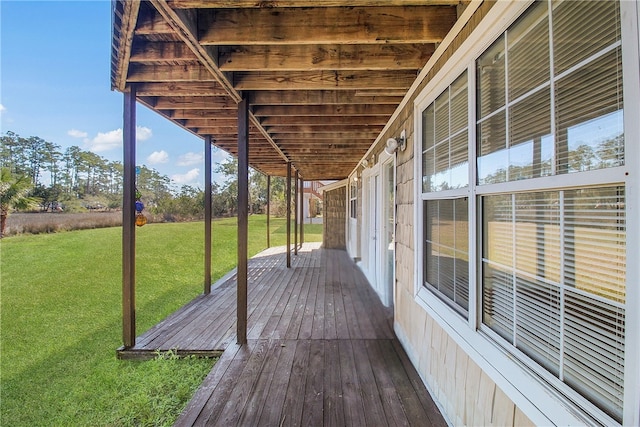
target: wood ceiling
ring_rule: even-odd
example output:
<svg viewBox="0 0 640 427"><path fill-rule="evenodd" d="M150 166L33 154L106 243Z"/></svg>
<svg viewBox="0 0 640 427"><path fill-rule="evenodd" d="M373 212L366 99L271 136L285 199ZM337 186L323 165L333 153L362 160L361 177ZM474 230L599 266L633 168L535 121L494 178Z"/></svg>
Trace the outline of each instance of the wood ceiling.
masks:
<svg viewBox="0 0 640 427"><path fill-rule="evenodd" d="M286 161L290 161L305 180L342 179L350 173L378 136L424 65L456 21L460 5L458 0L170 0L128 1L118 0L113 9L112 88L124 92L135 84L137 100L190 132L203 137L210 135L215 145L234 155L237 151L237 103L244 97L250 104L250 165L261 172L274 176L286 176Z"/></svg>

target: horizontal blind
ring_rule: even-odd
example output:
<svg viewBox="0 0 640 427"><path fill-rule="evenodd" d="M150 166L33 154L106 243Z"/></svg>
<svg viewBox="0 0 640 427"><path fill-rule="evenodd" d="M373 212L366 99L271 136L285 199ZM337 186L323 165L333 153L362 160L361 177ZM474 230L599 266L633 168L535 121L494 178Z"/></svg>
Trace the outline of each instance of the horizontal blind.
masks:
<svg viewBox="0 0 640 427"><path fill-rule="evenodd" d="M565 340L564 381L586 396L602 409L617 420L622 420L624 385L624 362L625 310L619 306L575 292L568 291L565 300Z"/></svg>
<svg viewBox="0 0 640 427"><path fill-rule="evenodd" d="M531 90L550 80L549 26L547 12L547 2L538 2L510 28L507 33L508 57L508 85L509 101L513 101Z"/></svg>
<svg viewBox="0 0 640 427"><path fill-rule="evenodd" d="M621 185L580 189L490 196L483 197L483 322L532 359L575 389L617 420L621 420L624 383L624 368L626 240L625 191Z"/></svg>
<svg viewBox="0 0 640 427"><path fill-rule="evenodd" d="M621 51L619 47L558 80L556 84L556 115L558 163L560 172L575 172L619 166L624 163L623 151L622 90L622 74Z"/></svg>
<svg viewBox="0 0 640 427"><path fill-rule="evenodd" d="M469 283L468 248L468 201L465 197L458 199L429 200L424 202L425 222L425 284L436 291L445 301L466 312L468 308Z"/></svg>
<svg viewBox="0 0 640 427"><path fill-rule="evenodd" d="M604 1L581 1L565 0L553 2L552 22L553 30L553 42L555 75L559 75L577 64L616 42L621 39L619 2L610 0Z"/></svg>
<svg viewBox="0 0 640 427"><path fill-rule="evenodd" d="M468 93L468 85L467 72L465 71L422 112L423 126L423 169L422 173L423 183L423 193L462 188L468 186Z"/></svg>

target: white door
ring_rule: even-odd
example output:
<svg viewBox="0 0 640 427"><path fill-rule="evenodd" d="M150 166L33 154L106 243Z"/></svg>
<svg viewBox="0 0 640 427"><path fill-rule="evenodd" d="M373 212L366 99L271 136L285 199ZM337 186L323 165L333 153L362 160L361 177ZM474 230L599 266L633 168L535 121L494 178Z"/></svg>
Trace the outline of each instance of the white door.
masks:
<svg viewBox="0 0 640 427"><path fill-rule="evenodd" d="M367 193L367 200L366 223L364 224L365 236L363 236L363 250L366 255L366 259L363 266L370 283L378 294L382 302L387 306L393 306L394 264L395 241L394 237L395 207L395 180L393 158L383 164L374 166L365 182Z"/></svg>
<svg viewBox="0 0 640 427"><path fill-rule="evenodd" d="M369 280L373 287L378 291L379 265L379 236L380 228L379 213L380 209L379 198L379 172L375 171L370 178L369 211L369 231L368 235L369 239L368 246L368 272Z"/></svg>

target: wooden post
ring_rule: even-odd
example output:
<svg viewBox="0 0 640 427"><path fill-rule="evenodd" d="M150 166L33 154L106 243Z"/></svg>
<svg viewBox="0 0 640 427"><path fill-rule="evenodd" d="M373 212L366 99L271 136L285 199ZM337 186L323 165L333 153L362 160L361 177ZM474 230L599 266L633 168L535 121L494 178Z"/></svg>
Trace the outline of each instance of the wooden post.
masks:
<svg viewBox="0 0 640 427"><path fill-rule="evenodd" d="M271 176L267 174L267 195L266 216L267 214L266 221L267 245L267 248L271 247L270 246L270 205L271 183Z"/></svg>
<svg viewBox="0 0 640 427"><path fill-rule="evenodd" d="M123 343L125 349L134 347L136 338L135 303L135 211L136 145L136 94L135 87L131 87L129 92L124 92L123 135L123 219L122 255L123 317Z"/></svg>
<svg viewBox="0 0 640 427"><path fill-rule="evenodd" d="M304 181L301 177L300 182L300 236L300 241L301 247L304 242Z"/></svg>
<svg viewBox="0 0 640 427"><path fill-rule="evenodd" d="M299 209L298 210L299 202L298 204L299 196L299 185L298 187L299 179L299 174L296 169L294 180L294 254L297 255L298 253L298 223L299 217L298 213Z"/></svg>
<svg viewBox="0 0 640 427"><path fill-rule="evenodd" d="M248 239L248 171L249 149L249 117L248 102L244 97L238 105L238 243L237 292L237 343L241 345L247 343L247 289Z"/></svg>
<svg viewBox="0 0 640 427"><path fill-rule="evenodd" d="M212 163L212 155L211 150L212 138L209 134L204 140L205 164L205 193L204 202L205 206L204 255L204 294L207 295L211 292L211 258L212 244L211 240L212 236L212 185L211 181Z"/></svg>
<svg viewBox="0 0 640 427"><path fill-rule="evenodd" d="M286 226L287 242L286 259L286 263L287 269L291 267L291 228L291 161L287 162L286 196Z"/></svg>

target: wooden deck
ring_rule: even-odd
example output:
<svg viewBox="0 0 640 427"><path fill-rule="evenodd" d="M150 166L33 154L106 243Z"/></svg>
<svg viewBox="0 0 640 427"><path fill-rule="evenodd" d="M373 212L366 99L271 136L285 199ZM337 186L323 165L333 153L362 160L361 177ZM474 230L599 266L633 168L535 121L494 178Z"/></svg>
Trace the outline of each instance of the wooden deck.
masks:
<svg viewBox="0 0 640 427"><path fill-rule="evenodd" d="M221 354L220 358L176 423L177 426L206 425L248 425L252 426L327 425L341 426L424 425L446 426L445 422L393 333L391 311L384 308L360 271L344 251L320 249L317 244L305 244L292 259L292 268L286 269L283 248L272 248L251 259L249 263L248 318L248 345L238 346L235 341L235 274L221 280L208 296L199 297L137 339L136 348L120 353L121 357L137 356L157 350L177 349L184 354Z"/></svg>

